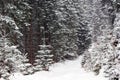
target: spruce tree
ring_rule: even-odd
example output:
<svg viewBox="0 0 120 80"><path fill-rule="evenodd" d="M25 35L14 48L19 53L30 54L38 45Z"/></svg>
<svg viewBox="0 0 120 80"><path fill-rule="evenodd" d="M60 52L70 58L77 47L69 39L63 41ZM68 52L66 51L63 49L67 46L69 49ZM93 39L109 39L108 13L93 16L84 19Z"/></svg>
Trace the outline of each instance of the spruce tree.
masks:
<svg viewBox="0 0 120 80"><path fill-rule="evenodd" d="M36 25L37 23L37 27L36 30L37 28L37 33L38 33L40 34L39 39L41 41L38 41L37 46L39 47L37 53L36 51L35 63L34 63L36 71L37 70L49 70L50 63L51 65L53 62L53 55L51 51L52 51L51 48L52 50L51 39L51 29L53 28L52 24L54 19L54 12L53 10L54 6L54 2L56 1L52 0L51 1L45 0L41 0L43 1L36 1L38 6L35 7L40 11L35 12L37 13L37 20L35 20ZM42 14L39 14L40 13Z"/></svg>
<svg viewBox="0 0 120 80"><path fill-rule="evenodd" d="M116 38L117 33L114 33L115 12L116 11L114 5L113 1L110 0L107 2L103 0L101 2L101 0L97 2L94 2L93 7L94 7L93 10L95 10L96 13L92 16L97 18L93 18L93 22L94 21L92 25L93 26L92 33L92 43L89 49L88 48L88 52L87 50L84 55L82 64L85 69L88 70L94 71L97 74L99 74L99 71L102 69L104 69L104 74L105 72L106 76L110 78L110 80L115 79L117 79L119 75L118 71L116 71L120 69L119 68L117 69L118 64L117 66L116 62L117 64L119 60L115 57L118 57L116 53L117 52L116 48L118 44L118 42ZM117 32L116 30L115 32ZM97 7L99 8L96 8ZM103 9L100 9L101 8Z"/></svg>
<svg viewBox="0 0 120 80"><path fill-rule="evenodd" d="M27 22L29 18L29 12L27 16L26 11L27 11L31 8L27 3L27 2L23 0L22 2L22 0L16 1L11 0L7 1L5 0L1 0L0 3L1 7L0 5L0 22L1 20L0 25L1 23L0 30L0 35L1 41L5 41L3 42L4 46L1 46L1 50L2 50L1 54L4 58L5 55L5 58L4 59L2 57L1 61L3 59L3 60L7 61L7 60L11 62L2 62L4 63L2 64L6 65L6 63L9 65L10 64L14 70L11 70L8 72L12 73L13 71L17 72L15 71L21 71L22 73L23 68L21 67L25 67L24 69L24 71L28 72L30 71L26 70L25 69L29 68L27 67L28 61L26 57L26 56L27 55L20 52L24 50L20 47L23 46L22 35L23 37L23 32L20 31L23 29L23 26L27 26L30 24ZM27 60L27 64L25 64L26 62ZM15 58L16 62L14 60ZM10 61L9 59L10 57ZM6 71L5 73L7 73ZM18 50L19 49L21 50ZM4 56L3 55L4 53ZM9 69L9 66L8 67ZM15 70L16 69L18 70Z"/></svg>
<svg viewBox="0 0 120 80"><path fill-rule="evenodd" d="M85 26L83 26L84 22L83 24L82 17L83 19L82 13L83 15L82 10L83 12L82 8L83 7L78 5L82 5L81 2L82 1L72 0L61 0L63 1L59 0L61 1L56 1L56 5L57 7L55 10L56 15L57 19L55 23L56 27L52 28L54 29L53 32L52 41L54 50L53 51L55 57L55 61L58 61L68 59L74 59L80 54L84 52L84 50L79 52L79 48L81 51L82 49L86 44L85 42L84 46L80 44L83 44L80 41L84 42L79 38L81 38L81 36L80 34L82 34L84 38L87 35L83 35L84 33L87 34L87 30L82 32L81 31L83 30L79 30L85 28Z"/></svg>

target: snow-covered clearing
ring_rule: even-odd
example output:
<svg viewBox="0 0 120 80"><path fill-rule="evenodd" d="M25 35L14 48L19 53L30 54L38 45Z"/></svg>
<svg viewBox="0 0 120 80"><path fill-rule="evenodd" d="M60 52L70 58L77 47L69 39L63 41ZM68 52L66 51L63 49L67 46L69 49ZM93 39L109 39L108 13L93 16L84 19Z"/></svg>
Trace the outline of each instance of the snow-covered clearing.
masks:
<svg viewBox="0 0 120 80"><path fill-rule="evenodd" d="M57 63L53 65L50 67L50 71L49 72L45 71L38 72L32 75L24 76L22 74L18 73L15 74L10 77L10 80L107 80L106 77L105 79L101 73L99 76L95 76L94 73L90 72L88 72L84 71L83 67L82 69L80 64L81 58L81 57L73 61L67 61L63 63Z"/></svg>

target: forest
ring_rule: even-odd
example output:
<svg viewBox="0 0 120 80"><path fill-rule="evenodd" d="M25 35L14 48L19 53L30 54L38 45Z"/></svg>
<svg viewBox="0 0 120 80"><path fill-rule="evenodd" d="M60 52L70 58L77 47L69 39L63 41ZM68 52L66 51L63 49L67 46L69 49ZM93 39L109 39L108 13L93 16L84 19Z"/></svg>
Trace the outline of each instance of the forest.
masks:
<svg viewBox="0 0 120 80"><path fill-rule="evenodd" d="M79 63L85 71L95 72L95 75L99 75L101 70L103 70L104 76L108 78L108 80L120 80L120 51L119 53L120 47L120 0L0 0L0 78L3 78L5 80L9 80L10 75L17 72L21 73L24 75L31 75L37 73L35 72L48 71L49 73L49 67L54 64L59 63L63 63L68 60L72 61L77 59L78 57L82 57L82 61Z"/></svg>

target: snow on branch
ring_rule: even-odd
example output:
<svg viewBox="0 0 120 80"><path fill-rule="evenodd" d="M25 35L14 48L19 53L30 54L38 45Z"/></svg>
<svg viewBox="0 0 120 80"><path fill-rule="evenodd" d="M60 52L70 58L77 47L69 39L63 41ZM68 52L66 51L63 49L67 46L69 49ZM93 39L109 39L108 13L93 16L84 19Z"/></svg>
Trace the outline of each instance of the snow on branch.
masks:
<svg viewBox="0 0 120 80"><path fill-rule="evenodd" d="M12 18L8 16L4 16L0 14L0 22L4 22L9 25L9 29L13 31L13 32L18 34L18 35L22 36L22 33L19 32L19 28L16 23Z"/></svg>

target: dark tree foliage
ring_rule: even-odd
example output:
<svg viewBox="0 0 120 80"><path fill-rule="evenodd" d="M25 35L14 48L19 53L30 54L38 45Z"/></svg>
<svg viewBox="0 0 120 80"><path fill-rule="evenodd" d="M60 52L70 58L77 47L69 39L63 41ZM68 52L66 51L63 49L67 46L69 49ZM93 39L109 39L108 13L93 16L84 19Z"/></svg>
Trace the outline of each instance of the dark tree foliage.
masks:
<svg viewBox="0 0 120 80"><path fill-rule="evenodd" d="M78 30L78 39L77 43L78 47L78 55L80 55L84 53L84 51L88 49L90 44L91 44L91 36L87 23L82 23L79 29Z"/></svg>
<svg viewBox="0 0 120 80"><path fill-rule="evenodd" d="M83 12L81 11L83 11L81 7L79 6L80 2L81 1L73 0L66 0L68 1L64 0L63 1L59 0L61 1L56 1L56 10L55 8L56 15L56 19L55 17L56 22L54 23L55 27L53 28L53 32L51 33L53 33L51 37L52 37L52 43L54 50L53 48L54 57L55 61L58 61L67 59L71 60L69 59L73 59L75 58L79 55L85 52L85 48L86 50L90 43L90 38L87 38L89 34L89 29L82 19L83 15L82 17Z"/></svg>
<svg viewBox="0 0 120 80"><path fill-rule="evenodd" d="M38 70L48 70L49 65L53 62L53 55L51 51L51 34L52 34L51 30L53 29L54 25L53 21L54 21L55 14L54 10L55 4L55 0L37 0L33 2L35 3L30 5L34 6L33 7L32 16L33 14L32 21L33 21L32 24L32 44L33 48L35 48L32 54L35 54L35 61L34 65L37 71Z"/></svg>

